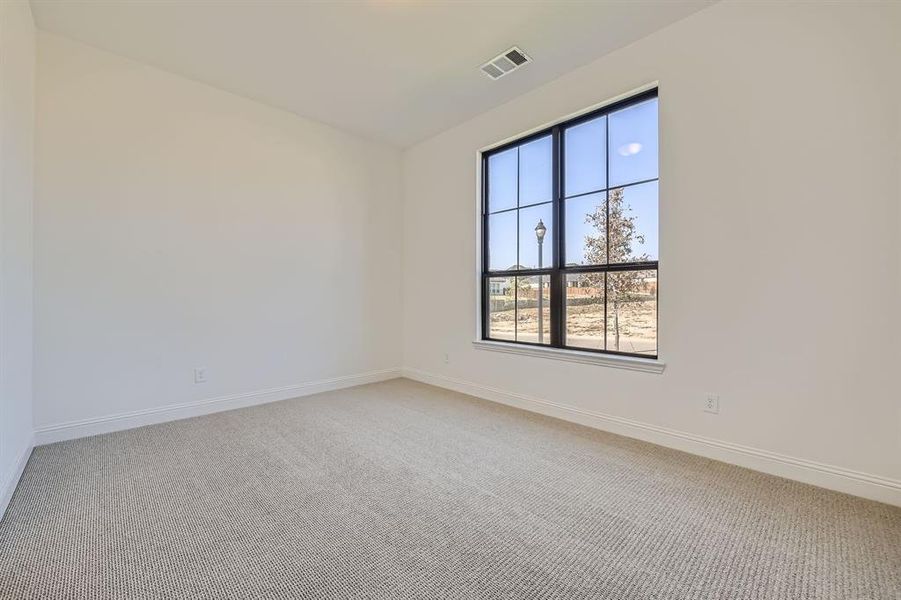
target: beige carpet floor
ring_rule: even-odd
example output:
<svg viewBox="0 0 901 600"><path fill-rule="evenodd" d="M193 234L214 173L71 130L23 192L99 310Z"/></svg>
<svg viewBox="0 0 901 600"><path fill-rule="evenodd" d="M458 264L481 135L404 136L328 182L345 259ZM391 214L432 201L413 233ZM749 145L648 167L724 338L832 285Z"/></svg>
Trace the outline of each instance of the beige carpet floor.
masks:
<svg viewBox="0 0 901 600"><path fill-rule="evenodd" d="M0 597L19 599L272 598L773 599L901 599L901 509L824 490L500 406L406 380L395 380L346 390L35 448L0 529Z"/></svg>

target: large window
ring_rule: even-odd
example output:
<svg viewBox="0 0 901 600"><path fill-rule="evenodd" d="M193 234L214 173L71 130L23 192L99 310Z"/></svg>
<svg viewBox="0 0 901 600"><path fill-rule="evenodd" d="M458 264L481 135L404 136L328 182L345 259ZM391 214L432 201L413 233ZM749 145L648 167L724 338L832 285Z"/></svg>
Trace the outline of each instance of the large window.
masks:
<svg viewBox="0 0 901 600"><path fill-rule="evenodd" d="M482 257L482 333L483 339L657 358L658 205L658 91L652 90L487 152L482 155Z"/></svg>

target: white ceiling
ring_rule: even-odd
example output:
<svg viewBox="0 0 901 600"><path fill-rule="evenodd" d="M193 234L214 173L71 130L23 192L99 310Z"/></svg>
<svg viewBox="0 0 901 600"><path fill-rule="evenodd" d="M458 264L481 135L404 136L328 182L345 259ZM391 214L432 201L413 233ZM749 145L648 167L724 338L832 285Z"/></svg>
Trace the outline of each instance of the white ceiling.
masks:
<svg viewBox="0 0 901 600"><path fill-rule="evenodd" d="M373 139L404 147L449 128L707 6L714 0L558 1L427 1L380 0L320 2L258 0L31 0L38 27ZM479 65L515 44L531 56L535 62L495 82L480 73Z"/></svg>

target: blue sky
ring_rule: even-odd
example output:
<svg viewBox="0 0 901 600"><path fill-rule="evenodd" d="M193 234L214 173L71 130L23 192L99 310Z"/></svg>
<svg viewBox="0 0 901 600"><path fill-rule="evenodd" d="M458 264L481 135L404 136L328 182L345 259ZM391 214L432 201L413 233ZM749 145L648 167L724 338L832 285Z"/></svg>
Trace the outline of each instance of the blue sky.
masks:
<svg viewBox="0 0 901 600"><path fill-rule="evenodd" d="M567 129L564 135L566 214L566 263L583 263L584 235L598 233L584 220L586 215L605 202L606 192L586 194L606 187L608 153L610 186L615 187L658 177L657 100L653 99ZM490 270L506 269L516 264L529 268L538 267L538 246L534 230L540 218L548 228L544 243L543 265L550 265L553 244L551 200L552 192L551 136L546 136L521 146L489 157L489 212L509 211L489 215L489 250ZM624 199L631 215L636 217L637 230L645 237L645 245L633 245L634 254L648 253L654 261L658 256L658 185L655 181L625 188ZM517 258L517 231L519 242L519 254Z"/></svg>

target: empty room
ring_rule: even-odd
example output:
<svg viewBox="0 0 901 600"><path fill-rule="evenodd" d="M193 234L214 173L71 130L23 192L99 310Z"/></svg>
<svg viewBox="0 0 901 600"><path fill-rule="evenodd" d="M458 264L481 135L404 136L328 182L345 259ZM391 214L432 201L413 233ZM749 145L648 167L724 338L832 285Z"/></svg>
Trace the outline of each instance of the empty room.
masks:
<svg viewBox="0 0 901 600"><path fill-rule="evenodd" d="M317 599L901 600L901 178L901 2L894 0L0 0L0 600Z"/></svg>

